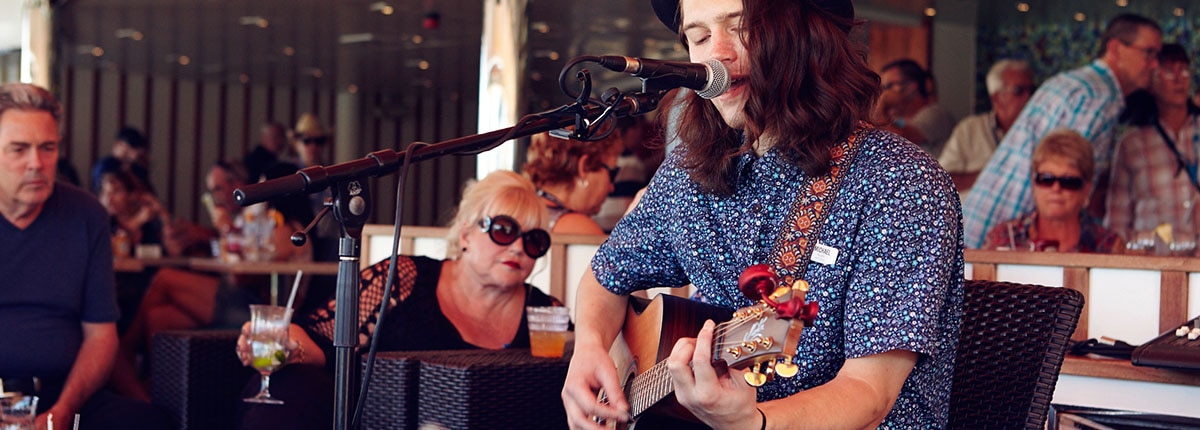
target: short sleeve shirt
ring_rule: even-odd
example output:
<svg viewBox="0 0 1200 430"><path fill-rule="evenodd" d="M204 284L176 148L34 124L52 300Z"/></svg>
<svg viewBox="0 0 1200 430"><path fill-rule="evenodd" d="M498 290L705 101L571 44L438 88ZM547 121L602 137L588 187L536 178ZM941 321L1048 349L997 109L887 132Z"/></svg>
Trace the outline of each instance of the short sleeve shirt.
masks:
<svg viewBox="0 0 1200 430"><path fill-rule="evenodd" d="M821 311L813 325L804 330L793 361L802 369L794 379L777 378L759 389L759 401L777 399L831 381L846 360L901 349L919 353L919 360L882 428L942 427L946 424L951 377L961 315L963 266L959 201L951 181L934 159L915 145L891 133L872 129L859 141L862 146L846 173L818 236L820 244L837 249L838 255L832 264L808 262L805 278L812 286L807 298L818 303ZM674 150L656 175L638 206L620 222L592 260L592 268L599 282L614 293L625 294L650 287L695 284L702 300L731 309L752 304L737 290L739 272L752 265L770 262L771 250L806 174L773 149L761 157L748 153L738 158L735 191L730 197L703 193L680 165L685 145Z"/></svg>
<svg viewBox="0 0 1200 430"><path fill-rule="evenodd" d="M0 357L0 377L22 377L65 378L73 365L82 342L82 322L99 323L114 323L120 314L117 305L108 215L96 199L81 189L58 182L41 212L31 225L21 230L0 216L0 286L0 327L0 345L5 345Z"/></svg>

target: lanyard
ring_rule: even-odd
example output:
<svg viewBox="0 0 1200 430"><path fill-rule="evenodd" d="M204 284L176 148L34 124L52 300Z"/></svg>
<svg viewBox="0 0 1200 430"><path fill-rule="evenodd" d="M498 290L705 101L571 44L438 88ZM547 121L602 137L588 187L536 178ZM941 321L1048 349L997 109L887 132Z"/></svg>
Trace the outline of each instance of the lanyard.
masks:
<svg viewBox="0 0 1200 430"><path fill-rule="evenodd" d="M1200 193L1200 184L1197 179L1197 163L1186 163L1183 159L1181 154L1177 148L1175 142L1169 136L1163 128L1160 123L1156 121L1154 125L1158 132L1174 155L1177 161L1179 168L1185 170L1193 187Z"/></svg>

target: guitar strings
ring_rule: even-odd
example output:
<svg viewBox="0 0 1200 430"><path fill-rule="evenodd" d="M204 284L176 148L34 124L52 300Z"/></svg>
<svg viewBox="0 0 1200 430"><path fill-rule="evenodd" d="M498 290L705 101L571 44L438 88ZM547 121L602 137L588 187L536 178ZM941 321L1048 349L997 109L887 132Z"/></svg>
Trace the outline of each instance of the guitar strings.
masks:
<svg viewBox="0 0 1200 430"><path fill-rule="evenodd" d="M714 340L719 339L721 341L713 343L715 347L722 348L730 346L741 345L743 341L739 340L728 340L724 337L730 332L752 322L752 319L744 318L734 320L719 324L714 330Z"/></svg>

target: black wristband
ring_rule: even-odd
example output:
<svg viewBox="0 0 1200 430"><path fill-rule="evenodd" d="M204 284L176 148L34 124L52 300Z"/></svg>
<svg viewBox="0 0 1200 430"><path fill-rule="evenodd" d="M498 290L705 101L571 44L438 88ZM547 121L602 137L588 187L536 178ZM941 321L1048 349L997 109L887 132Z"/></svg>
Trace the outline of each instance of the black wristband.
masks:
<svg viewBox="0 0 1200 430"><path fill-rule="evenodd" d="M767 420L765 414L765 412L760 408L756 408L760 414L762 418L762 424L760 428L760 430L766 430L767 424Z"/></svg>

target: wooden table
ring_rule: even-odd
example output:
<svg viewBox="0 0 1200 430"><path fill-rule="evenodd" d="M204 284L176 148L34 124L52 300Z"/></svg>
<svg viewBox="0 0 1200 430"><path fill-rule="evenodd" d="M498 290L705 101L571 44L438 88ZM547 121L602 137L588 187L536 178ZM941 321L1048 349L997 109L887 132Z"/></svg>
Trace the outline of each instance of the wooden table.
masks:
<svg viewBox="0 0 1200 430"><path fill-rule="evenodd" d="M1086 357L1067 356L1064 361L1054 395L1053 403L1057 404L1096 407L1105 409L1133 411L1196 418L1200 418L1200 409L1195 402L1200 398L1200 371L1176 370L1152 367L1134 366L1130 361L1103 357L1090 356Z"/></svg>
<svg viewBox="0 0 1200 430"><path fill-rule="evenodd" d="M1115 379L1195 386L1200 388L1200 371L1174 370L1165 368L1138 366L1133 365L1130 361L1110 358L1102 358L1066 356L1060 373L1065 374Z"/></svg>
<svg viewBox="0 0 1200 430"><path fill-rule="evenodd" d="M254 274L271 276L270 296L270 303L278 305L279 287L279 277L281 273L291 274L301 270L308 275L336 275L338 271L338 264L334 262L250 262L246 261L228 262L213 258L193 258L188 260L188 267L193 270L236 275L249 275Z"/></svg>
<svg viewBox="0 0 1200 430"><path fill-rule="evenodd" d="M135 258L129 257L118 257L114 259L114 271L118 273L140 273L151 267L187 267L191 259L184 257Z"/></svg>

